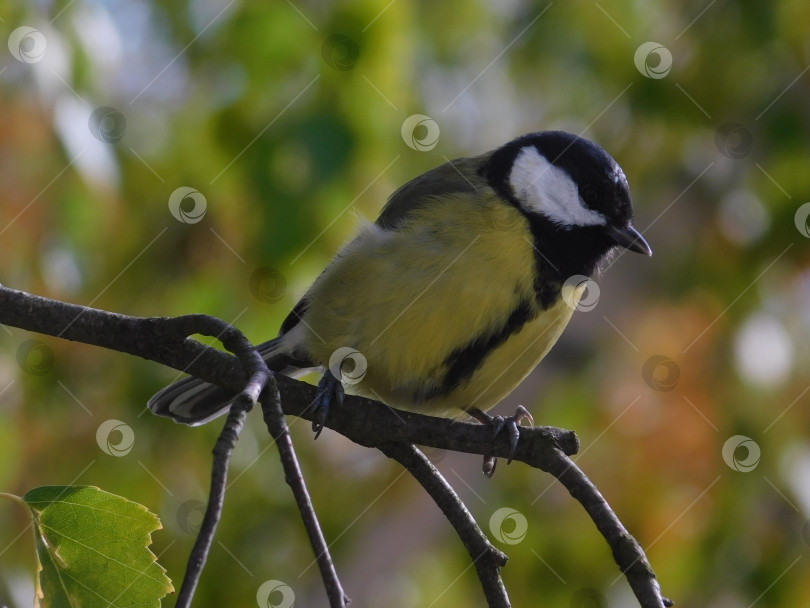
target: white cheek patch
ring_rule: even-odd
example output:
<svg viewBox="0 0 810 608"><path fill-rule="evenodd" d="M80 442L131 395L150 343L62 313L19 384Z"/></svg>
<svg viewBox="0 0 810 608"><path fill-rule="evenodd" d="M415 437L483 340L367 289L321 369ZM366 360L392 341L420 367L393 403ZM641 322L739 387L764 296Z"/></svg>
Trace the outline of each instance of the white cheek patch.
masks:
<svg viewBox="0 0 810 608"><path fill-rule="evenodd" d="M515 194L526 210L542 214L554 223L568 227L577 226L606 225L606 219L601 213L587 208L580 198L577 186L565 171L553 165L532 146L527 146L521 150L514 162L509 180Z"/></svg>

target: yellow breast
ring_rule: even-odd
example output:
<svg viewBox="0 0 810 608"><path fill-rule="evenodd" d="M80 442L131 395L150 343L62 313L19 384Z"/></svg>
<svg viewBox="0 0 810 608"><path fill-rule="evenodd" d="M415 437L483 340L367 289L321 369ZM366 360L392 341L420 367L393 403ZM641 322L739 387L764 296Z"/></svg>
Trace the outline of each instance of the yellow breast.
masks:
<svg viewBox="0 0 810 608"><path fill-rule="evenodd" d="M462 385L445 397L426 403L424 409L400 403L394 406L403 409L423 409L428 413L447 415L457 414L454 410L475 407L485 411L499 403L534 369L556 342L570 319L573 311L561 298L556 304L541 313L539 317L523 326L523 328L490 353L468 382Z"/></svg>
<svg viewBox="0 0 810 608"><path fill-rule="evenodd" d="M353 392L384 401L394 407L440 415L455 415L459 408L476 407L485 410L493 406L518 385L551 348L570 319L573 310L562 300L542 311L534 298L535 261L529 225L519 211L493 197L456 196L423 207L395 230L385 231L374 225L367 225L317 280L307 296L310 304L302 320L308 331L306 342L312 360L326 366L335 350L352 346L364 356L368 367L362 381L348 388ZM504 326L520 302L532 302L532 318L485 355L472 374L448 392L441 390L451 355ZM583 288L571 296L577 302Z"/></svg>

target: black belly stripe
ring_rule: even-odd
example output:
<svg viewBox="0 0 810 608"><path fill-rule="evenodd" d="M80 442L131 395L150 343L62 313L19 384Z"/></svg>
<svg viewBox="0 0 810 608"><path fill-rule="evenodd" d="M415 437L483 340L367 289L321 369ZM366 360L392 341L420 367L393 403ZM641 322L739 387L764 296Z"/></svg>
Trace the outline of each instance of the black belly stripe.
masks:
<svg viewBox="0 0 810 608"><path fill-rule="evenodd" d="M528 322L536 317L539 311L533 303L524 299L519 304L512 312L504 325L497 331L491 334L474 338L465 346L454 351L447 358L444 363L447 371L440 386L434 388L429 397L435 397L447 395L471 377L493 350L505 342L512 335L518 332Z"/></svg>

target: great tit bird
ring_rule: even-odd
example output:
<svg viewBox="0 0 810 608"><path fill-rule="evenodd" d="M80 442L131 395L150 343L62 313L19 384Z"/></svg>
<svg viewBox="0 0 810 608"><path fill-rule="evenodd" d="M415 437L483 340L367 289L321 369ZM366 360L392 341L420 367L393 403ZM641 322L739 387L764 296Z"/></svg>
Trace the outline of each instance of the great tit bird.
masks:
<svg viewBox="0 0 810 608"><path fill-rule="evenodd" d="M559 131L527 134L481 156L456 159L418 176L394 192L375 223L365 222L357 236L340 250L283 322L278 337L257 347L271 370L293 376L317 368L326 369L325 378L339 377L348 392L375 399L395 408L453 417L467 411L479 419L507 395L529 374L560 337L585 289L585 282L569 279L590 275L605 256L616 246L651 256L651 248L632 224L633 209L627 180L620 166L603 148L579 136ZM155 413L191 425L202 424L226 411L235 393L190 377L169 386L152 397L147 406ZM342 365L351 360L348 371Z"/></svg>

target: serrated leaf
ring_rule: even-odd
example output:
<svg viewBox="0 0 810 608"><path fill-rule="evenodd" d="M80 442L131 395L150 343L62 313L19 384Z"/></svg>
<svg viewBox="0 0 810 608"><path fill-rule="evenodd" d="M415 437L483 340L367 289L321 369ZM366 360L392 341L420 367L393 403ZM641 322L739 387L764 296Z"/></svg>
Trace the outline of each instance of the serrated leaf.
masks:
<svg viewBox="0 0 810 608"><path fill-rule="evenodd" d="M129 607L158 608L162 597L173 591L171 582L149 548L152 532L162 528L159 519L142 505L90 486L45 486L30 491L22 498L32 511L40 570L37 582L37 606L44 608L116 608Z"/></svg>

